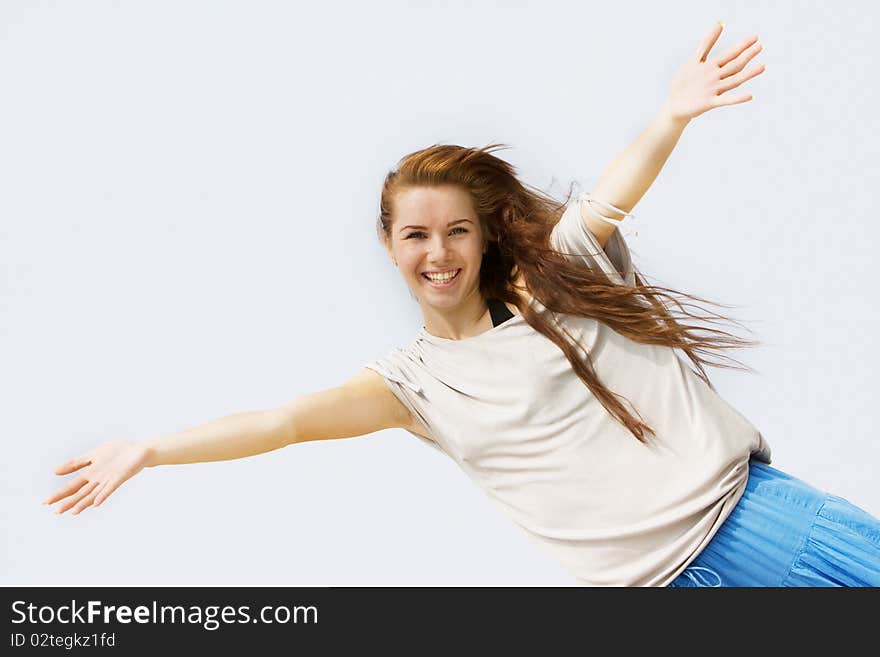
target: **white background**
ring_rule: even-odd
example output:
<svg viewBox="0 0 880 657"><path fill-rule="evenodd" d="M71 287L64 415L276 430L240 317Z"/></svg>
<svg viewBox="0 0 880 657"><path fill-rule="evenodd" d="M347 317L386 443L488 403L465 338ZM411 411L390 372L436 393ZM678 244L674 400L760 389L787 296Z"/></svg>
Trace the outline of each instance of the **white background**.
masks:
<svg viewBox="0 0 880 657"><path fill-rule="evenodd" d="M460 2L3 2L0 6L0 270L2 274L0 368L3 516L3 585L573 585L574 579L527 538L452 461L399 429L353 439L304 444L242 460L150 468L120 487L101 508L57 516L40 501L70 478L53 475L54 466L110 438L151 438L237 412L275 407L308 392L337 385L393 346L409 343L423 321L418 307L375 236L380 182L401 156L434 143L512 146L495 154L516 166L522 181L560 196L572 179L588 187L655 116L675 71L717 19L727 24L712 57L753 33L760 35L767 72L730 93L754 93L749 103L713 110L691 122L653 187L635 208L639 237L629 239L635 263L653 282L737 307L717 310L746 323L763 346L729 353L759 373L707 369L720 394L761 430L773 449L773 465L880 515L876 390L878 314L874 275L878 136L875 48L879 5L869 2Z"/></svg>

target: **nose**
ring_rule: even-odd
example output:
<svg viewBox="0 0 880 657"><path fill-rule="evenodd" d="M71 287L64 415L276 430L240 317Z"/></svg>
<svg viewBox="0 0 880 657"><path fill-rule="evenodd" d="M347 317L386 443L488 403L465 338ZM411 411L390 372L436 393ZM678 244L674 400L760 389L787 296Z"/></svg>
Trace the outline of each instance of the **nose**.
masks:
<svg viewBox="0 0 880 657"><path fill-rule="evenodd" d="M444 237L441 236L430 243L428 251L430 259L434 262L441 263L445 262L450 250L449 246Z"/></svg>

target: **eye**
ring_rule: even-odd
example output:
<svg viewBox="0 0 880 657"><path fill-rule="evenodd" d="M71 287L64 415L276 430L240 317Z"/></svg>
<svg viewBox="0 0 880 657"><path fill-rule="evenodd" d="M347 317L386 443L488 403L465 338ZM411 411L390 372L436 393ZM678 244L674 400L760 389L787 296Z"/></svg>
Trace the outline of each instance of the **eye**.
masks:
<svg viewBox="0 0 880 657"><path fill-rule="evenodd" d="M424 231L414 231L406 236L404 239L409 239L415 236L420 235L425 235ZM465 228L460 226L456 226L458 227L453 228L451 232L453 232L460 229L464 233L470 232Z"/></svg>

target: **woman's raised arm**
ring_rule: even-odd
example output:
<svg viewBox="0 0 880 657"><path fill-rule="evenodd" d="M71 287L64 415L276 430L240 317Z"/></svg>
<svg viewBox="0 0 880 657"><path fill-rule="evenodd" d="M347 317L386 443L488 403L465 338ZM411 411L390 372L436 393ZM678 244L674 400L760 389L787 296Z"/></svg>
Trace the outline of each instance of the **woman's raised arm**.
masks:
<svg viewBox="0 0 880 657"><path fill-rule="evenodd" d="M708 58L724 27L719 24L710 29L700 42L696 52L680 66L673 77L668 94L659 111L648 126L605 170L593 188L591 197L629 213L653 184L690 121L712 109L748 102L754 97L750 94L723 95L766 70L763 64L742 70L762 49L757 35L745 38L722 54ZM613 221L624 219L599 204L582 209L582 215L587 227L603 248L615 228L614 224L606 222L595 216L593 211Z"/></svg>

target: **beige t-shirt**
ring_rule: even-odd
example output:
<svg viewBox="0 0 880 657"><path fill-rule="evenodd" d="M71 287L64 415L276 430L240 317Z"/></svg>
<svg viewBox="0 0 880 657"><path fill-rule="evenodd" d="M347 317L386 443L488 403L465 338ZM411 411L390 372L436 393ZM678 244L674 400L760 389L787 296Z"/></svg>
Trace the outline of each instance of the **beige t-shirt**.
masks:
<svg viewBox="0 0 880 657"><path fill-rule="evenodd" d="M412 343L364 366L381 374L392 391L426 427L432 440L411 434L453 459L530 537L556 557L581 586L665 586L681 573L715 534L745 490L750 456L770 464L770 448L757 429L701 380L674 348L636 343L594 319L552 313L591 355L599 381L631 402L656 433L644 445L610 415L576 374L561 350L518 315L477 336L456 340L432 336L423 325ZM617 228L603 250L581 218L578 199L571 202L553 230L552 246L606 272L615 283L635 284L629 248Z"/></svg>

